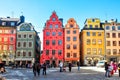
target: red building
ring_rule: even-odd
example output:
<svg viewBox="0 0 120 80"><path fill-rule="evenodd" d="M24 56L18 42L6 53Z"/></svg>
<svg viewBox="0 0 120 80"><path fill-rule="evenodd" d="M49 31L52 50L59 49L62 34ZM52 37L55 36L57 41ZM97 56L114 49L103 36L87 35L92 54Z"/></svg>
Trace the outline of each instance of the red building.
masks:
<svg viewBox="0 0 120 80"><path fill-rule="evenodd" d="M17 26L21 23L23 22L24 16L19 17L21 18L9 18L11 17L4 18L0 18L0 60L1 58L3 62L7 65L12 62L14 62L15 55L16 49L16 26Z"/></svg>
<svg viewBox="0 0 120 80"><path fill-rule="evenodd" d="M55 66L56 64L56 67L59 63L59 62L64 60L64 48L63 44L64 46L64 40L63 42L64 38L63 24L62 20L64 19L58 19L58 15L57 17L56 12L53 12L52 15L51 14L49 21L48 19L43 30L43 52L41 56L41 63L42 63L46 62L47 64Z"/></svg>

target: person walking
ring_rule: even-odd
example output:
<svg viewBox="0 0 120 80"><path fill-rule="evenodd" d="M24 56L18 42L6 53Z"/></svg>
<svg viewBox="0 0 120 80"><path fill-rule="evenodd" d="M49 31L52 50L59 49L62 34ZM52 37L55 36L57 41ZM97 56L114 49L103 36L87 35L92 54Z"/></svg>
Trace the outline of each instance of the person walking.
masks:
<svg viewBox="0 0 120 80"><path fill-rule="evenodd" d="M78 71L80 71L80 62L78 60L77 64L78 68Z"/></svg>
<svg viewBox="0 0 120 80"><path fill-rule="evenodd" d="M33 72L34 76L36 76L37 68L37 66L35 62L33 65Z"/></svg>
<svg viewBox="0 0 120 80"><path fill-rule="evenodd" d="M109 77L110 76L109 73L110 73L108 69L109 65L106 61L105 64L105 77Z"/></svg>
<svg viewBox="0 0 120 80"><path fill-rule="evenodd" d="M120 60L118 64L118 68L119 78L120 76Z"/></svg>
<svg viewBox="0 0 120 80"><path fill-rule="evenodd" d="M45 62L42 67L43 69L43 75L46 75L46 69L47 67Z"/></svg>
<svg viewBox="0 0 120 80"><path fill-rule="evenodd" d="M69 72L71 72L72 66L72 64L70 62L68 66L69 68Z"/></svg>
<svg viewBox="0 0 120 80"><path fill-rule="evenodd" d="M59 65L60 69L60 73L61 72L63 71L63 65L62 60Z"/></svg>
<svg viewBox="0 0 120 80"><path fill-rule="evenodd" d="M38 75L39 77L40 73L41 66L39 62L37 64L37 70Z"/></svg>

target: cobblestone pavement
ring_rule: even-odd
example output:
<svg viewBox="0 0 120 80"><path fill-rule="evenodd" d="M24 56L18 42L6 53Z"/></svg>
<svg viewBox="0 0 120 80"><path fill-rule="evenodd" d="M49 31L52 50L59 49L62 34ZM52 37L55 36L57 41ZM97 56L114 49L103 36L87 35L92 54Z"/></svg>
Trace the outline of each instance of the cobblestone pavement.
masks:
<svg viewBox="0 0 120 80"><path fill-rule="evenodd" d="M17 68L19 69L13 69L7 68L7 72L3 74L0 74L0 76L2 76L6 78L6 80L120 80L120 77L119 79L118 74L114 74L113 77L109 78L105 78L104 76L104 72L103 70L105 69L99 68L97 69L100 71L94 70L98 68L92 67L94 68L88 68L90 67L84 68L84 67L79 70L81 71L77 71L77 68L73 68L72 71L73 72L67 72L69 71L63 72L59 72L59 68L52 68L47 70L47 75L45 76L42 75L34 77L32 70L33 69L23 69ZM42 73L42 71L40 72Z"/></svg>

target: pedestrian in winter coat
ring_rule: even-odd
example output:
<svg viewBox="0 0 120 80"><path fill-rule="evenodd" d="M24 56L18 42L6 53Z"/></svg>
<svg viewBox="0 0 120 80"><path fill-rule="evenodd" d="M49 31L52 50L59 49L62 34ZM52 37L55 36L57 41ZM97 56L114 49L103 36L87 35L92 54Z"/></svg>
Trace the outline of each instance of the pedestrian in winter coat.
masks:
<svg viewBox="0 0 120 80"><path fill-rule="evenodd" d="M68 65L69 69L69 73L70 71L71 73L72 65L70 62Z"/></svg>
<svg viewBox="0 0 120 80"><path fill-rule="evenodd" d="M38 77L40 75L40 71L41 67L40 63L37 63L37 69Z"/></svg>
<svg viewBox="0 0 120 80"><path fill-rule="evenodd" d="M59 65L60 69L60 72L64 71L62 70L63 68L63 63L61 61Z"/></svg>
<svg viewBox="0 0 120 80"><path fill-rule="evenodd" d="M78 71L80 71L80 62L78 60L77 64L78 68Z"/></svg>
<svg viewBox="0 0 120 80"><path fill-rule="evenodd" d="M33 72L34 76L36 76L37 68L37 64L35 62L33 65Z"/></svg>
<svg viewBox="0 0 120 80"><path fill-rule="evenodd" d="M118 64L118 68L119 78L120 76L120 60Z"/></svg>
<svg viewBox="0 0 120 80"><path fill-rule="evenodd" d="M47 67L45 62L42 67L43 69L43 75L46 75L46 69Z"/></svg>
<svg viewBox="0 0 120 80"><path fill-rule="evenodd" d="M110 76L109 73L110 73L108 69L109 65L106 61L105 64L105 77L109 77Z"/></svg>

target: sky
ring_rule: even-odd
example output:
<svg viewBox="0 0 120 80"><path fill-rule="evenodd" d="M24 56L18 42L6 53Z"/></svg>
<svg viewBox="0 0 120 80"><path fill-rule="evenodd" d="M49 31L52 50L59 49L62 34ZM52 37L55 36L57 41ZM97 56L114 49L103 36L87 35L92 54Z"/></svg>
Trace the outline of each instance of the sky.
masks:
<svg viewBox="0 0 120 80"><path fill-rule="evenodd" d="M101 21L109 20L118 18L118 23L120 20L120 0L0 0L0 17L5 17L9 16L11 17L18 18L23 14L25 17L25 21L32 24L37 32L40 32L41 43L43 39L42 35L43 36L42 32L44 25L46 22L50 17L53 11L57 11L56 12L59 18L63 18L63 24L64 26L67 22L69 18L74 18L81 29L83 28L85 20L88 18L100 18Z"/></svg>

